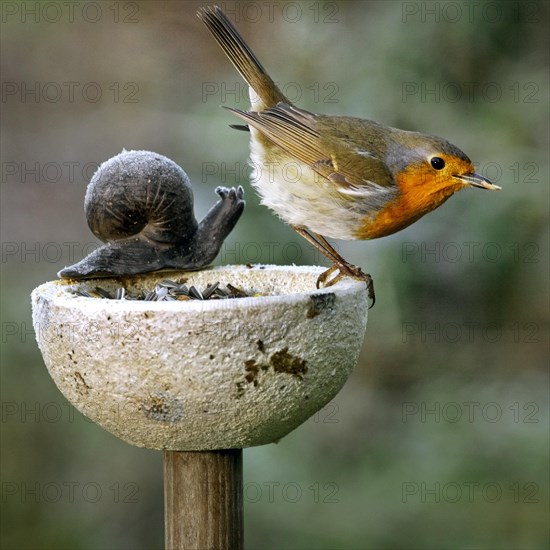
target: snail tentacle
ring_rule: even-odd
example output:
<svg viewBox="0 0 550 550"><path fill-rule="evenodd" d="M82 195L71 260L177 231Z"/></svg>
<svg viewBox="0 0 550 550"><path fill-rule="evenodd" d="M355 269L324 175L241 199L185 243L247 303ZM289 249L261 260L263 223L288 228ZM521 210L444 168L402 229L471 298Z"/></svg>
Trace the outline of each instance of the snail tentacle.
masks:
<svg viewBox="0 0 550 550"><path fill-rule="evenodd" d="M216 193L222 198L208 212L199 224L196 235L192 258L194 263L198 263L202 257L206 265L210 264L217 255L225 239L232 230L243 212L245 204L243 187L236 188L216 187Z"/></svg>

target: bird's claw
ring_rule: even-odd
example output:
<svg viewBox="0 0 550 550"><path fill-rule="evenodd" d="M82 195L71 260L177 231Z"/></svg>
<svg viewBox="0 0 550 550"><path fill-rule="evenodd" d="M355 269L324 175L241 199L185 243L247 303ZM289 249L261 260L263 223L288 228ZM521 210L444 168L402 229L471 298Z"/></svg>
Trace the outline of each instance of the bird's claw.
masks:
<svg viewBox="0 0 550 550"><path fill-rule="evenodd" d="M373 280L370 274L366 274L358 267L351 264L338 264L336 263L325 271L318 277L316 285L317 288L333 286L335 284L345 277L348 277L365 282L367 286L369 300L371 301L369 309L373 307L375 303L375 296ZM339 271L332 279L331 276L335 271Z"/></svg>

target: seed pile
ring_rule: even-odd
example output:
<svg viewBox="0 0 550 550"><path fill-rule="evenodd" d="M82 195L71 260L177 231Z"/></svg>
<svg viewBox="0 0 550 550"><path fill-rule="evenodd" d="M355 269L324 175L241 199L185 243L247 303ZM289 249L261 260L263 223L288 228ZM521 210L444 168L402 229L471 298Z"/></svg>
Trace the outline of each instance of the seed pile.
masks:
<svg viewBox="0 0 550 550"><path fill-rule="evenodd" d="M72 292L78 296L97 298L122 300L167 301L208 300L240 298L254 296L258 296L258 294L249 294L245 291L229 283L225 284L225 288L221 287L219 281L213 284L209 284L202 290L193 285L188 286L184 283L178 283L172 280L166 279L157 284L153 290L147 292L143 291L136 295L131 295L123 286L119 287L112 293L98 286L94 289L89 291L78 289Z"/></svg>

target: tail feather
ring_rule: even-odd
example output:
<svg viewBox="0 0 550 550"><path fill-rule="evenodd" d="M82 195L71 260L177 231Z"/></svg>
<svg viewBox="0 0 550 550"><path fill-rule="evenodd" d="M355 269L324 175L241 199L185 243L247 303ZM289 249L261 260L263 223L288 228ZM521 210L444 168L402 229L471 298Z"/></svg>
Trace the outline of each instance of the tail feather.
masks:
<svg viewBox="0 0 550 550"><path fill-rule="evenodd" d="M259 98L260 102L253 102L253 110L258 111L274 106L280 102L289 103L288 101L269 76L257 58L228 18L218 6L208 6L200 9L197 15L201 19L237 70Z"/></svg>

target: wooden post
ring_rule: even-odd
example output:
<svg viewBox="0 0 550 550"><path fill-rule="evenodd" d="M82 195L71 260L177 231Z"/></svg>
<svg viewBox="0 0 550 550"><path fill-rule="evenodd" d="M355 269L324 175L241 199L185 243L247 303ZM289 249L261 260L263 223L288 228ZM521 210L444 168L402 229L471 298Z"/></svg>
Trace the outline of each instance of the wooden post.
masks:
<svg viewBox="0 0 550 550"><path fill-rule="evenodd" d="M194 550L205 549L228 550L242 550L244 537L243 498L242 449L209 451L164 451L165 546L167 550Z"/></svg>

